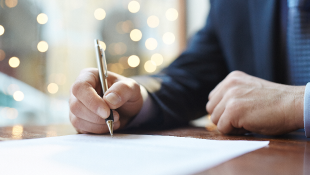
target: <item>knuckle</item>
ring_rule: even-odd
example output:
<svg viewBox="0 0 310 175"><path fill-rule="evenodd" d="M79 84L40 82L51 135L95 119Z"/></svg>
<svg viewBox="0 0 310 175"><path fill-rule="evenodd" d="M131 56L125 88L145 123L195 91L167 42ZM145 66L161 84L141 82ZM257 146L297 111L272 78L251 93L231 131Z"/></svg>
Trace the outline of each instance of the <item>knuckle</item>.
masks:
<svg viewBox="0 0 310 175"><path fill-rule="evenodd" d="M236 99L230 99L227 104L226 107L226 109L230 115L227 116L232 116L230 117L237 115L238 115L239 112L242 111L243 105L241 101Z"/></svg>
<svg viewBox="0 0 310 175"><path fill-rule="evenodd" d="M72 89L72 94L77 97L78 94L83 87L85 87L86 82L81 81L77 81L73 84Z"/></svg>
<svg viewBox="0 0 310 175"><path fill-rule="evenodd" d="M71 100L69 104L70 111L74 114L79 113L80 110L79 103L77 100Z"/></svg>
<svg viewBox="0 0 310 175"><path fill-rule="evenodd" d="M244 73L241 71L236 70L234 71L233 71L230 73L229 74L230 77L238 77L243 75Z"/></svg>
<svg viewBox="0 0 310 175"><path fill-rule="evenodd" d="M82 70L81 70L80 74L91 72L99 70L95 68L86 68Z"/></svg>
<svg viewBox="0 0 310 175"><path fill-rule="evenodd" d="M129 92L131 89L132 85L130 84L133 84L129 81L123 81L119 82L120 84L120 88L118 88L124 92Z"/></svg>
<svg viewBox="0 0 310 175"><path fill-rule="evenodd" d="M135 81L133 81L133 87L134 91L140 91L140 85Z"/></svg>
<svg viewBox="0 0 310 175"><path fill-rule="evenodd" d="M227 95L230 97L232 97L240 95L241 91L240 88L234 87L232 88L231 88L227 91Z"/></svg>
<svg viewBox="0 0 310 175"><path fill-rule="evenodd" d="M230 77L227 82L229 88L230 87L231 87L239 85L241 81L239 77Z"/></svg>
<svg viewBox="0 0 310 175"><path fill-rule="evenodd" d="M96 99L92 97L88 97L85 103L86 103L85 107L86 105L89 109L90 107L92 111L96 111L99 107L99 103L98 103L94 100Z"/></svg>

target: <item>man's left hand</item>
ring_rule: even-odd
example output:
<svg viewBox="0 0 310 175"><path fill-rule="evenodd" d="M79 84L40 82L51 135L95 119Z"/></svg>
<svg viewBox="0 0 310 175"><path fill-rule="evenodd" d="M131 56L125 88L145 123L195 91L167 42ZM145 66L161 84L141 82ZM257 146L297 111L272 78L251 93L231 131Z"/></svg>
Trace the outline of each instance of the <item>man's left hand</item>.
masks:
<svg viewBox="0 0 310 175"><path fill-rule="evenodd" d="M217 125L219 131L225 134L239 134L247 132L253 132L268 135L277 135L286 133L298 129L303 128L303 105L305 86L291 86L279 84L264 80L239 71L235 71L230 74L209 93L209 101L206 106L207 111L211 114L211 121Z"/></svg>

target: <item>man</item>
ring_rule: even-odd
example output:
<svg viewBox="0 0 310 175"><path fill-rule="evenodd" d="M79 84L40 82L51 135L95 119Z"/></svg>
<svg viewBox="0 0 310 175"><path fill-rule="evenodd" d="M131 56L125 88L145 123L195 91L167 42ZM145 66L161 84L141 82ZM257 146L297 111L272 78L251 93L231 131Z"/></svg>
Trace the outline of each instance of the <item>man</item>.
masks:
<svg viewBox="0 0 310 175"><path fill-rule="evenodd" d="M239 134L247 132L252 132L269 135L283 134L301 128L309 124L309 107L303 105L308 104L309 92L305 86L310 79L310 47L310 36L303 31L310 31L310 27L304 24L305 13L310 13L306 10L308 0L284 0L280 1L270 0L216 0L211 2L211 9L205 27L193 37L186 51L179 56L170 66L156 75L139 77L132 79L123 77L113 73L109 73L108 81L110 88L102 99L97 69L89 69L83 70L72 87L72 92L70 100L70 118L74 127L81 133L107 133L108 129L104 119L109 116L109 108L114 109L115 123L115 129L136 127L155 128L175 127L185 125L191 120L206 114L211 114L211 119L217 126L219 131L225 134ZM285 84L293 84L302 86L283 85ZM306 132L310 130L306 127Z"/></svg>

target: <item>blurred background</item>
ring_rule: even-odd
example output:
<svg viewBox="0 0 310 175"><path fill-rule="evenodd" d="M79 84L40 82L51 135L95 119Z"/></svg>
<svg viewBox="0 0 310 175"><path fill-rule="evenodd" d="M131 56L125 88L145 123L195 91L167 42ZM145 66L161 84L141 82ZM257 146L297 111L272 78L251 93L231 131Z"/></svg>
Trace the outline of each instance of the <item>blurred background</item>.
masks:
<svg viewBox="0 0 310 175"><path fill-rule="evenodd" d="M0 126L17 125L41 125L65 123L69 123L69 107L68 103L70 88L81 70L90 67L96 67L94 39L99 39L103 41L101 45L105 49L109 70L127 77L146 74L154 74L172 62L185 48L188 41L192 35L204 25L209 9L209 0L203 0L102 0L0 0Z"/></svg>

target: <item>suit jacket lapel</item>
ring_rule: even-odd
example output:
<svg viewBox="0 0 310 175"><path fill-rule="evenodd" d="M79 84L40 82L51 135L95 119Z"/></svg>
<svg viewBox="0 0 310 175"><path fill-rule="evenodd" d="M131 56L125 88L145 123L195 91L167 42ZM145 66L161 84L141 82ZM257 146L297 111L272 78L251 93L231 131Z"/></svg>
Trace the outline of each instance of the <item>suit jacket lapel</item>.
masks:
<svg viewBox="0 0 310 175"><path fill-rule="evenodd" d="M253 48L255 60L255 65L257 76L267 80L274 80L273 73L273 58L275 55L275 33L277 23L276 19L277 13L277 0L249 0L250 17L252 34Z"/></svg>

